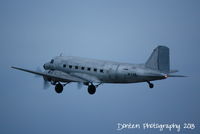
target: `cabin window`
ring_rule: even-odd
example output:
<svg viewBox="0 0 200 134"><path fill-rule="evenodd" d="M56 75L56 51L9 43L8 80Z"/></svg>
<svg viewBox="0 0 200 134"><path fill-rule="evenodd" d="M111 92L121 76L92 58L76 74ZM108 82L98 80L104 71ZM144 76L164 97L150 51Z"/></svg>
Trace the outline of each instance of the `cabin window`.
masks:
<svg viewBox="0 0 200 134"><path fill-rule="evenodd" d="M78 66L75 66L75 69L78 69Z"/></svg>
<svg viewBox="0 0 200 134"><path fill-rule="evenodd" d="M53 64L54 60L53 59L49 62L52 64Z"/></svg>
<svg viewBox="0 0 200 134"><path fill-rule="evenodd" d="M138 75L135 73L128 73L128 76L136 77Z"/></svg>
<svg viewBox="0 0 200 134"><path fill-rule="evenodd" d="M63 64L63 67L66 68L66 64Z"/></svg>
<svg viewBox="0 0 200 134"><path fill-rule="evenodd" d="M82 67L80 68L83 70L86 68Z"/></svg>
<svg viewBox="0 0 200 134"><path fill-rule="evenodd" d="M72 67L72 65L69 65L70 70Z"/></svg>
<svg viewBox="0 0 200 134"><path fill-rule="evenodd" d="M103 69L100 69L100 72L103 73L104 72Z"/></svg>
<svg viewBox="0 0 200 134"><path fill-rule="evenodd" d="M87 70L90 71L92 69L88 67Z"/></svg>
<svg viewBox="0 0 200 134"><path fill-rule="evenodd" d="M94 68L94 71L97 72L97 70L98 69Z"/></svg>

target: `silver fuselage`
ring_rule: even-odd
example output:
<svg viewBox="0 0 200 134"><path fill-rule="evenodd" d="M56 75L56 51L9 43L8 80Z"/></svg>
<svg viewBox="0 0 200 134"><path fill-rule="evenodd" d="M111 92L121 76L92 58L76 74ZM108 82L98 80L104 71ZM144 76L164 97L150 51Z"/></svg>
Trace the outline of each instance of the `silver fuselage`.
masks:
<svg viewBox="0 0 200 134"><path fill-rule="evenodd" d="M166 79L165 74L162 73L156 70L153 70L146 67L145 64L132 64L115 62L111 61L107 61L92 59L68 56L69 57L58 56L53 59L53 63L52 61L45 64L44 67L46 70L50 70L54 71L55 70L62 75L64 73L70 74L70 75L78 77L87 79L87 78L91 79L92 77L93 81L93 82L102 83L130 83L143 82L157 80ZM62 81L65 82L67 81Z"/></svg>

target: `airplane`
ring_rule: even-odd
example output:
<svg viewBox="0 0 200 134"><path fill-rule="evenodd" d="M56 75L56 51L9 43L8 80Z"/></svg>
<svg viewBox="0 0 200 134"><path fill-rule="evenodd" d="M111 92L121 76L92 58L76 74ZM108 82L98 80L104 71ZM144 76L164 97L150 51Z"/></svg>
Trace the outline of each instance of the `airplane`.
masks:
<svg viewBox="0 0 200 134"><path fill-rule="evenodd" d="M170 63L169 48L165 46L157 46L153 51L151 55L148 59L145 64L137 64L123 63L111 61L100 60L85 58L70 56L64 56L60 55L55 57L48 62L43 65L45 72L39 71L35 71L21 68L12 66L11 68L27 72L38 75L43 77L45 83L50 83L55 86L56 93L62 93L63 87L69 83L74 82L80 83L87 86L88 93L92 95L96 93L96 88L100 85L106 83L116 83L120 84L125 83L130 83L147 82L150 88L154 88L154 84L150 82L152 81L165 79L169 77L187 77L182 75L177 75L171 74L179 71L177 70L170 70Z"/></svg>

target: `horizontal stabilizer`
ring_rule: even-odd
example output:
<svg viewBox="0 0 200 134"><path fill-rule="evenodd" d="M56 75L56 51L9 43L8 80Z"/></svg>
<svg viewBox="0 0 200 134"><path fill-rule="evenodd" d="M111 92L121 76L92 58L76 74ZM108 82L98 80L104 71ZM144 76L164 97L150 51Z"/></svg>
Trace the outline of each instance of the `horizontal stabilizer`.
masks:
<svg viewBox="0 0 200 134"><path fill-rule="evenodd" d="M179 75L173 75L169 74L169 75L166 76L169 77L187 77L189 76Z"/></svg>

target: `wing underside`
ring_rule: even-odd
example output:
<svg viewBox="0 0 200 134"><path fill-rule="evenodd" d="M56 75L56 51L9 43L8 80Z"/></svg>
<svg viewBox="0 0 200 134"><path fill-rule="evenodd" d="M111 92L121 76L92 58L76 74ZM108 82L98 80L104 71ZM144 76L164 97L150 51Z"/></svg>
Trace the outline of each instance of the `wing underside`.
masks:
<svg viewBox="0 0 200 134"><path fill-rule="evenodd" d="M48 78L52 79L51 80L63 82L87 82L89 81L76 77L70 75L70 74L58 71L43 72L39 72L30 70L17 67L12 66L11 68L22 71L38 75Z"/></svg>

